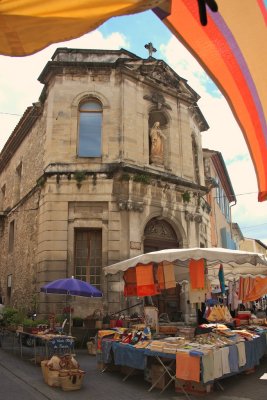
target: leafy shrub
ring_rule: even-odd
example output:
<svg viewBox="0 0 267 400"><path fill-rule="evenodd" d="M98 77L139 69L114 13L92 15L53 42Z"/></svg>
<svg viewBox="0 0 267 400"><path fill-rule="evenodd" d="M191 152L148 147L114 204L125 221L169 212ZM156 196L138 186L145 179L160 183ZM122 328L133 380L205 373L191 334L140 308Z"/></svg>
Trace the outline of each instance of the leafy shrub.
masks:
<svg viewBox="0 0 267 400"><path fill-rule="evenodd" d="M14 325L15 325L19 323L23 320L23 316L21 319L21 316L18 310L11 307L5 307L3 311L3 323L5 326Z"/></svg>

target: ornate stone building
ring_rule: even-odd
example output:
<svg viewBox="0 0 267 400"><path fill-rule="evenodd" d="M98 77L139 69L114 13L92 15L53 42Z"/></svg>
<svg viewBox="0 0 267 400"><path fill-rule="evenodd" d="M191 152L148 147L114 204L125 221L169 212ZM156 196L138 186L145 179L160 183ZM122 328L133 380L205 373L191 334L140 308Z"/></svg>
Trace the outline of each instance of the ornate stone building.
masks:
<svg viewBox="0 0 267 400"><path fill-rule="evenodd" d="M150 57L143 59L125 50L85 50L58 48L40 74L39 80L44 86L38 102L27 109L2 151L0 157L0 277L1 291L6 303L27 308L37 305L39 313L62 310L62 300L55 296L40 294L39 290L42 285L55 279L74 276L88 281L103 291L104 299L75 299L74 314L83 316L91 314L95 308L119 310L123 301L119 276L107 281L102 271L103 267L141 253L164 248L210 246L209 208L204 198L209 189L205 182L201 137L201 133L209 128L197 104L199 95L163 61ZM167 299L178 297L173 291L160 302L161 312L167 309Z"/></svg>

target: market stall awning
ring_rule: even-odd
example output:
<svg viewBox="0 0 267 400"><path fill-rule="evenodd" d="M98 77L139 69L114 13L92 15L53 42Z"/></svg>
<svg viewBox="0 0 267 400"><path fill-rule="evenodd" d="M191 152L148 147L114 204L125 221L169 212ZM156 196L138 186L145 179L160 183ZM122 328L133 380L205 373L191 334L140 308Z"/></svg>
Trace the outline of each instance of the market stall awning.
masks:
<svg viewBox="0 0 267 400"><path fill-rule="evenodd" d="M31 54L42 49L50 44L67 40L78 37L94 29L111 17L144 11L151 8L170 29L177 38L184 43L189 50L200 62L205 70L210 74L225 96L242 131L251 155L257 177L259 192L258 200L262 201L267 199L267 128L266 124L267 102L267 96L265 70L267 63L266 23L267 17L266 4L264 0L248 0L236 1L216 0L218 7L218 12L211 12L205 1L189 0L82 0L62 0L46 2L39 0L1 0L0 5L0 54L12 56L22 56ZM208 23L205 27L200 24L199 9L200 2L206 7Z"/></svg>
<svg viewBox="0 0 267 400"><path fill-rule="evenodd" d="M138 256L122 261L104 268L105 275L114 274L125 271L130 268L134 267L138 264L160 263L164 261L173 263L182 274L188 274L189 260L199 260L204 259L207 266L217 265L220 263L228 264L234 271L237 267L241 272L243 267L244 274L248 267L250 272L254 270L254 275L265 272L267 275L267 257L262 254L258 253L226 249L222 248L189 248L187 249L169 249L142 254Z"/></svg>
<svg viewBox="0 0 267 400"><path fill-rule="evenodd" d="M79 37L93 30L112 17L122 15L130 14L147 10L162 4L162 0L66 0L49 1L35 0L2 0L0 3L0 54L11 56L23 56L35 53L51 44L68 40Z"/></svg>
<svg viewBox="0 0 267 400"><path fill-rule="evenodd" d="M256 277L254 276L267 277L267 266L259 264L256 266L246 263L245 264L239 265L235 264L234 266L229 264L223 264L224 274L226 282L236 280L241 276L244 277ZM212 285L219 285L219 280L218 275L220 264L215 264L208 267L208 273L209 279Z"/></svg>

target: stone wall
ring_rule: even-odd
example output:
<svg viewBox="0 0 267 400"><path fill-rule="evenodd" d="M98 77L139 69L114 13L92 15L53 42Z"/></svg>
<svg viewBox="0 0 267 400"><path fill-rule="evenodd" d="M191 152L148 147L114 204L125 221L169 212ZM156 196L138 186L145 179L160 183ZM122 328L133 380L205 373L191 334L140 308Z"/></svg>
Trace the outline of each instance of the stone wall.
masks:
<svg viewBox="0 0 267 400"><path fill-rule="evenodd" d="M15 210L9 213L5 219L3 232L0 238L1 246L0 269L0 273L1 291L4 297L4 303L7 305L11 303L15 307L20 308L28 311L34 309L35 305L37 288L36 283L36 274L37 268L36 259L37 245L38 213L39 190L38 190ZM13 250L9 252L9 233L11 221L14 221L14 243ZM7 284L7 278L10 274L12 277L11 291L8 295Z"/></svg>

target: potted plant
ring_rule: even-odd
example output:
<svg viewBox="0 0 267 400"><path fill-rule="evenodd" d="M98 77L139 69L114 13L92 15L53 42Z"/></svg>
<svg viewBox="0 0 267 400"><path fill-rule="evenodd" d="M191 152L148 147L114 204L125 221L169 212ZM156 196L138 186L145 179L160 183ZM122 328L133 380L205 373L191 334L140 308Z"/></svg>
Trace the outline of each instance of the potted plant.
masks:
<svg viewBox="0 0 267 400"><path fill-rule="evenodd" d="M21 325L24 316L18 310L11 307L5 307L3 313L3 320L2 322L4 326L8 329L12 331L14 331L16 330L18 325Z"/></svg>
<svg viewBox="0 0 267 400"><path fill-rule="evenodd" d="M37 326L37 324L38 324L36 320L32 320L31 318L24 318L23 323L22 321L23 327L23 331L26 332L30 333L34 333L33 330L35 330Z"/></svg>

